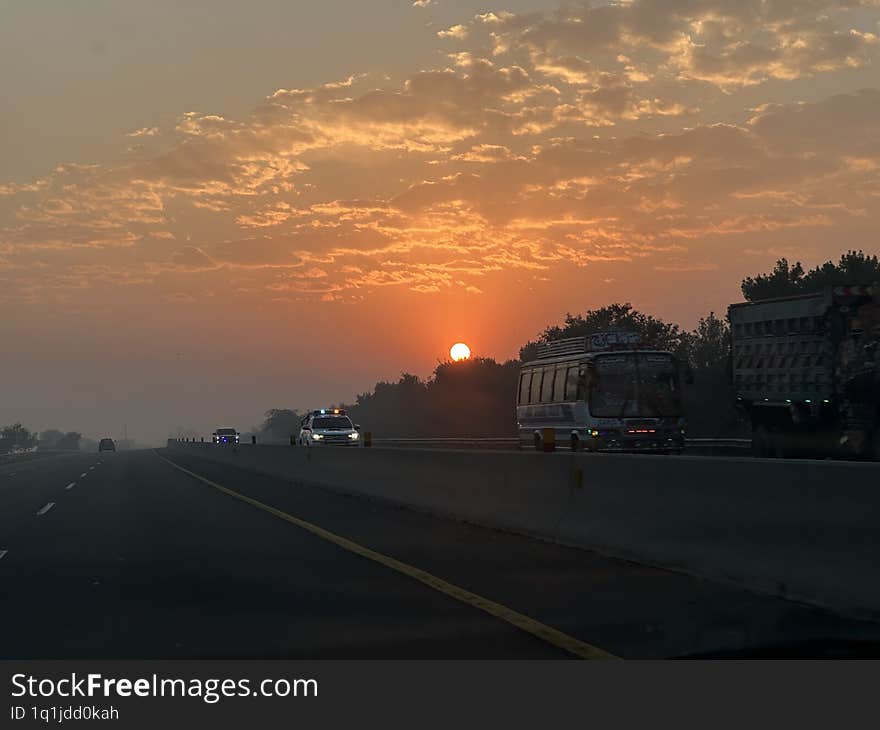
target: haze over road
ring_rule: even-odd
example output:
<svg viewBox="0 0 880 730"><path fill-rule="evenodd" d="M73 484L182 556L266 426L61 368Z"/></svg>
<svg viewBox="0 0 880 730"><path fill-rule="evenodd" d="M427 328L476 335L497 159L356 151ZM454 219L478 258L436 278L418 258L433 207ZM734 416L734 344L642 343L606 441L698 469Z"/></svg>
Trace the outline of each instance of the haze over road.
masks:
<svg viewBox="0 0 880 730"><path fill-rule="evenodd" d="M681 656L733 645L763 646L818 638L867 636L866 627L811 607L539 541L399 509L201 459L183 449L55 456L0 467L0 657L18 658L567 658L573 654L502 619L221 491L184 472L163 458L230 490L427 573L440 584L459 587L601 651L625 658Z"/></svg>

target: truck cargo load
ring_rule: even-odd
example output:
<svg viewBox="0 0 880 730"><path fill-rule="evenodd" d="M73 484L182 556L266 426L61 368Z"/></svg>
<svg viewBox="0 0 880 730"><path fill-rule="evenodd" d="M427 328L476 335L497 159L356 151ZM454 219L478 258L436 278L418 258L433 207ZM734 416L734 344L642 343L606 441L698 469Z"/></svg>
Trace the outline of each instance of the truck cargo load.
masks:
<svg viewBox="0 0 880 730"><path fill-rule="evenodd" d="M821 292L731 305L729 311L732 340L732 375L738 406L751 422L753 449L758 456L809 455L822 454L880 459L880 285L865 286L834 286Z"/></svg>

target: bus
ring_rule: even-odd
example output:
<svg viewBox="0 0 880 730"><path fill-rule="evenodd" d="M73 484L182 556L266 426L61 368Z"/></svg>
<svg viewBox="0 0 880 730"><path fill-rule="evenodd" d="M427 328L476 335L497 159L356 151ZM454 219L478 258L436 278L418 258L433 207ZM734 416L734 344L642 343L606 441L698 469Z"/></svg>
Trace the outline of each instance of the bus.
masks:
<svg viewBox="0 0 880 730"><path fill-rule="evenodd" d="M681 381L692 382L692 372L687 366L683 373L677 358L672 352L639 348L640 338L634 333L607 332L543 343L539 348L536 360L522 364L519 381L516 412L520 448L542 448L544 428L554 429L557 444L566 445L572 450L668 453L682 453L685 441L685 421L683 409Z"/></svg>

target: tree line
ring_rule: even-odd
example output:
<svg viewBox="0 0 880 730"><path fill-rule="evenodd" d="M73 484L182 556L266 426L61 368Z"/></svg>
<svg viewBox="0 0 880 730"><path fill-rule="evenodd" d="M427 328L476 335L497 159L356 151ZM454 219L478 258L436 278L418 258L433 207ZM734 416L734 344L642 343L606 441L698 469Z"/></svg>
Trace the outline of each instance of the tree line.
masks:
<svg viewBox="0 0 880 730"><path fill-rule="evenodd" d="M405 372L394 382L380 381L371 390L358 395L352 404L337 404L346 408L353 421L378 436L440 437L445 436L468 437L514 435L516 431L514 406L520 365L534 358L541 343L603 331L625 331L639 334L644 347L671 351L694 371L694 383L683 387L684 408L691 435L720 438L745 434L746 427L738 417L730 374L730 329L727 319L709 311L693 330L684 330L680 326L635 309L630 303L614 303L579 314L568 314L562 324L548 326L536 339L521 346L519 358L500 363L491 358L477 357L463 362L441 362L426 380ZM863 251L848 251L835 263L830 261L806 272L799 261L793 265L781 258L769 273L745 278L740 285L746 302L818 291L829 285L880 282L880 263L877 256L866 255ZM260 429L261 440L286 441L299 431L302 414L294 409L270 409Z"/></svg>
<svg viewBox="0 0 880 730"><path fill-rule="evenodd" d="M78 431L63 432L56 429L48 429L39 433L33 432L19 422L0 428L0 454L7 453L14 451L31 449L35 447L48 450L77 450L81 449L82 436Z"/></svg>
<svg viewBox="0 0 880 730"><path fill-rule="evenodd" d="M64 432L57 429L47 429L40 432L32 431L17 422L0 428L0 454L6 454L16 451L29 449L78 451L92 452L98 450L98 442L75 431ZM117 450L135 449L137 445L133 439L119 439L115 441Z"/></svg>

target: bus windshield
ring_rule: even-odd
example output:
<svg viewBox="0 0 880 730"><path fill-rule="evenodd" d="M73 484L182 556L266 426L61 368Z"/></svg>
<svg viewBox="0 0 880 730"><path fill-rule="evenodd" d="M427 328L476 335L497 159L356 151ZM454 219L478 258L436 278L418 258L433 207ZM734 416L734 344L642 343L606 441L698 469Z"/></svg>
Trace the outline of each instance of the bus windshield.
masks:
<svg viewBox="0 0 880 730"><path fill-rule="evenodd" d="M593 416L608 418L637 417L679 417L682 412L680 387L677 362L673 355L666 353L623 353L596 356L594 376L590 389L590 410Z"/></svg>

